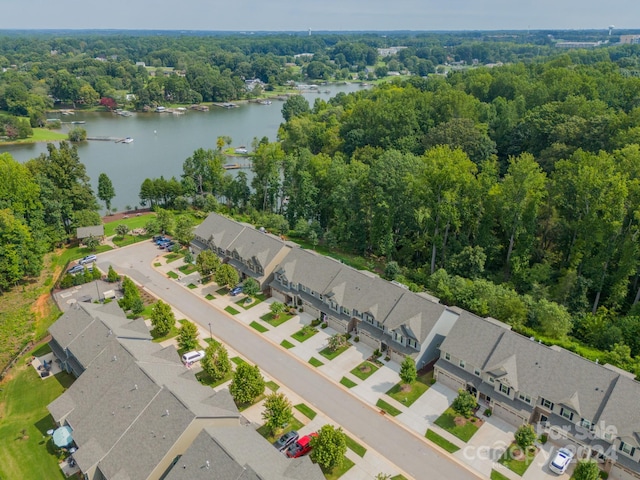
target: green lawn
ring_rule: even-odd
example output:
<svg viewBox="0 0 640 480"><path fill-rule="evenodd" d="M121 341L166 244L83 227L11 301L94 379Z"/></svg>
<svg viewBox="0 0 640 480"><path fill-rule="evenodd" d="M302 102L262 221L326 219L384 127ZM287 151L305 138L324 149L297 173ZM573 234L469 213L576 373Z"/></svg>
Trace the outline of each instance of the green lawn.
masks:
<svg viewBox="0 0 640 480"><path fill-rule="evenodd" d="M290 342L286 340L284 340L279 344L282 346L287 349L293 348L295 345Z"/></svg>
<svg viewBox="0 0 640 480"><path fill-rule="evenodd" d="M198 287L195 284L191 283L187 285L187 288L191 289L195 289Z"/></svg>
<svg viewBox="0 0 640 480"><path fill-rule="evenodd" d="M94 252L88 248L84 247L74 247L66 249L59 255L53 255L52 261L56 264L60 266L65 266L68 262L79 259L85 256L92 254L96 254L105 252L114 249L108 245L99 245Z"/></svg>
<svg viewBox="0 0 640 480"><path fill-rule="evenodd" d="M294 406L294 408L301 412L301 413L311 420L312 420L316 417L317 413L305 404L298 404Z"/></svg>
<svg viewBox="0 0 640 480"><path fill-rule="evenodd" d="M520 447L514 444L511 444L500 459L499 462L500 463L511 470L515 473L521 476L524 474L535 458L535 452L529 452L525 455L519 455L515 452L520 452Z"/></svg>
<svg viewBox="0 0 640 480"><path fill-rule="evenodd" d="M284 428L272 435L268 428L264 425L263 425L257 429L258 433L271 443L273 443L282 435L292 430L300 430L304 425L300 421L295 418L292 418L288 425Z"/></svg>
<svg viewBox="0 0 640 480"><path fill-rule="evenodd" d="M188 275L196 271L197 271L197 266L189 263L190 264L186 264L179 267L178 270L182 272L183 274Z"/></svg>
<svg viewBox="0 0 640 480"><path fill-rule="evenodd" d="M220 295L225 295L229 293L230 289L226 287L223 287L219 289L215 292L218 293Z"/></svg>
<svg viewBox="0 0 640 480"><path fill-rule="evenodd" d="M155 213L151 214L147 214L138 216L134 213L127 219L122 219L106 223L104 226L105 236L109 237L116 234L115 230L118 225L123 224L127 226L130 230L134 230L138 228L142 228L151 220L155 217Z"/></svg>
<svg viewBox="0 0 640 480"><path fill-rule="evenodd" d="M0 405L2 409L2 420L0 424L0 478L13 479L65 479L58 466L57 449L46 435L46 431L55 427L53 420L45 407L60 395L73 383L73 376L61 372L54 377L41 380L33 368L25 365L25 360L21 359L11 372L11 377L3 383L0 392ZM33 353L40 356L48 351L48 347Z"/></svg>
<svg viewBox="0 0 640 480"><path fill-rule="evenodd" d="M309 363L315 367L319 367L324 365L324 363L314 357L311 357L308 362Z"/></svg>
<svg viewBox="0 0 640 480"><path fill-rule="evenodd" d="M172 338L176 337L179 333L179 328L174 325L173 325L170 331L165 335L161 336L157 336L154 329L151 330L151 334L153 338L153 340L152 341L156 343L160 343L171 338Z"/></svg>
<svg viewBox="0 0 640 480"><path fill-rule="evenodd" d="M326 347L322 350L320 352L321 355L329 360L332 360L345 351L352 345L348 343L347 344L340 348L336 350L333 350L328 347Z"/></svg>
<svg viewBox="0 0 640 480"><path fill-rule="evenodd" d="M493 480L510 480L509 477L506 476L495 470L492 470L491 472L490 479Z"/></svg>
<svg viewBox="0 0 640 480"><path fill-rule="evenodd" d="M294 316L289 314L285 313L278 314L280 315L276 319L272 313L268 313L260 317L260 319L266 322L275 327L276 327L287 321Z"/></svg>
<svg viewBox="0 0 640 480"><path fill-rule="evenodd" d="M277 392L277 391L280 387L278 384L272 381L267 381L265 384L267 388L268 388L273 392Z"/></svg>
<svg viewBox="0 0 640 480"><path fill-rule="evenodd" d="M154 265L154 267L160 267L162 264L160 262L156 262L152 265Z"/></svg>
<svg viewBox="0 0 640 480"><path fill-rule="evenodd" d="M301 343L307 340L317 333L319 331L314 328L309 326L305 326L300 330L292 335L292 338L296 340Z"/></svg>
<svg viewBox="0 0 640 480"><path fill-rule="evenodd" d="M173 279L178 279L179 277L179 275L175 272L171 270L167 272L168 277L172 278Z"/></svg>
<svg viewBox="0 0 640 480"><path fill-rule="evenodd" d="M366 360L349 372L353 375L362 380L366 380L370 376L378 370L378 367L372 363L367 361Z"/></svg>
<svg viewBox="0 0 640 480"><path fill-rule="evenodd" d="M350 437L346 435L345 434L345 438L347 446L347 447L360 457L364 457L364 456L366 452L366 448L361 445L354 440Z"/></svg>
<svg viewBox="0 0 640 480"><path fill-rule="evenodd" d="M340 381L341 384L348 388L352 388L357 385L356 383L346 377L343 376L341 380Z"/></svg>
<svg viewBox="0 0 640 480"><path fill-rule="evenodd" d="M233 357L229 360L232 362L236 365L238 366L242 364L248 364L242 358L235 356L237 357Z"/></svg>
<svg viewBox="0 0 640 480"><path fill-rule="evenodd" d="M376 406L383 410L387 413L393 416L396 416L403 412L381 399L379 399L376 404Z"/></svg>
<svg viewBox="0 0 640 480"><path fill-rule="evenodd" d="M353 462L345 456L341 465L330 470L322 469L324 475L326 480L337 480L343 475L351 468L354 466L354 462Z"/></svg>
<svg viewBox="0 0 640 480"><path fill-rule="evenodd" d="M206 295L205 298L206 299L210 301L215 299L215 295L214 297L213 295L209 293L209 294Z"/></svg>
<svg viewBox="0 0 640 480"><path fill-rule="evenodd" d="M429 387L429 378L420 378L410 384L410 388L404 392L403 388L404 384L401 382L393 386L386 394L397 401L408 407L414 403Z"/></svg>
<svg viewBox="0 0 640 480"><path fill-rule="evenodd" d="M187 251L182 251L180 252L173 252L166 255L163 257L167 260L166 264L171 263L178 260L184 256L186 252Z"/></svg>
<svg viewBox="0 0 640 480"><path fill-rule="evenodd" d="M198 381L204 385L210 386L210 387L214 388L232 379L233 377L233 372L231 372L222 379L218 380L215 380L211 377L203 370L203 371L198 372L195 376Z"/></svg>
<svg viewBox="0 0 640 480"><path fill-rule="evenodd" d="M269 329L258 323L254 321L250 323L250 326L256 330L262 333L267 332ZM231 307L226 307L229 308Z"/></svg>
<svg viewBox="0 0 640 480"><path fill-rule="evenodd" d="M152 237L148 235L132 235L128 234L124 237L116 236L112 238L113 243L119 247L122 247L147 240Z"/></svg>
<svg viewBox="0 0 640 480"><path fill-rule="evenodd" d="M391 480L408 480L407 478L400 474L399 474L392 477L391 476Z"/></svg>
<svg viewBox="0 0 640 480"><path fill-rule="evenodd" d="M236 302L236 304L245 310L252 308L262 302L267 298L264 294L260 293L255 296L250 303L246 304L246 300L251 297L246 297Z"/></svg>
<svg viewBox="0 0 640 480"><path fill-rule="evenodd" d="M226 306L224 310L229 313L233 315L236 315L240 313L239 311L230 306ZM256 322L251 322L254 323ZM264 328L263 326L262 328Z"/></svg>
<svg viewBox="0 0 640 480"><path fill-rule="evenodd" d="M434 423L465 442L468 442L478 429L478 425L468 420L462 425L456 425L455 419L460 416L449 407Z"/></svg>
<svg viewBox="0 0 640 480"><path fill-rule="evenodd" d="M454 444L432 430L428 429L425 435L425 437L448 452L453 453L461 449Z"/></svg>

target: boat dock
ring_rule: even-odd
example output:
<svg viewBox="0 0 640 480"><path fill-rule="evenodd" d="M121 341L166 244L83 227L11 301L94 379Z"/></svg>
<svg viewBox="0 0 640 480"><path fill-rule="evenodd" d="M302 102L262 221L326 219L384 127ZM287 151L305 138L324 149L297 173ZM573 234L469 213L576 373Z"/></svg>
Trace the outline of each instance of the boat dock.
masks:
<svg viewBox="0 0 640 480"><path fill-rule="evenodd" d="M228 102L224 102L226 103L213 103L214 106L230 109L230 108L234 108L238 107L238 105L234 103Z"/></svg>
<svg viewBox="0 0 640 480"><path fill-rule="evenodd" d="M129 143L125 141L129 138L131 137L120 138L122 137L99 136L93 136L89 137L89 135L86 139L86 140L97 141L109 141L117 143Z"/></svg>

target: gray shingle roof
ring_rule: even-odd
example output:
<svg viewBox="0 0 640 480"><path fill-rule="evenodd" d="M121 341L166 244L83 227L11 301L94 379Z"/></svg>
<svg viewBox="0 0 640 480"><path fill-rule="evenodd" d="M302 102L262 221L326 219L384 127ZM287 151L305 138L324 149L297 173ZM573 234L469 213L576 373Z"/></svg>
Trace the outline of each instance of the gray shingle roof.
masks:
<svg viewBox="0 0 640 480"><path fill-rule="evenodd" d="M598 419L606 427L611 428L610 432L621 437L625 442L640 448L640 411L637 403L640 398L640 384L624 375L620 375L615 383L612 387L607 401Z"/></svg>

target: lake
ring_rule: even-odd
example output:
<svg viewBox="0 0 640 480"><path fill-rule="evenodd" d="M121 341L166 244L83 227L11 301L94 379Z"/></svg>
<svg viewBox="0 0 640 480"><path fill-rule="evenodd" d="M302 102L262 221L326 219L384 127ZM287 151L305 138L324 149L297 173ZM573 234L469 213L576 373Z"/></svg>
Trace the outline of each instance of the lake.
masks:
<svg viewBox="0 0 640 480"><path fill-rule="evenodd" d="M266 136L271 142L276 140L278 127L283 121L281 112L283 101L273 100L271 106L254 103L242 103L236 108L228 109L212 106L209 112L189 111L182 115L167 113L135 113L129 117L123 117L108 112L94 113L77 113L72 116L48 115L52 118L59 117L63 122L84 121L83 127L89 137L102 136L122 138L131 137L134 141L128 144L109 141L88 141L78 145L79 158L85 165L95 193L99 174L106 173L114 185L116 195L111 206L123 211L126 205L133 206L140 205L138 194L144 178L154 178L159 176L180 178L183 163L197 148L216 149L216 141L219 136L231 136L233 147L245 146L249 148L254 137L261 138ZM46 143L24 145L0 146L0 153L9 152L18 162L24 162L46 151ZM357 84L341 85L322 85L317 92L302 93L312 106L317 97L326 100L340 92L348 93L361 89ZM247 159L233 159L231 163L248 163ZM233 175L240 170L229 170Z"/></svg>

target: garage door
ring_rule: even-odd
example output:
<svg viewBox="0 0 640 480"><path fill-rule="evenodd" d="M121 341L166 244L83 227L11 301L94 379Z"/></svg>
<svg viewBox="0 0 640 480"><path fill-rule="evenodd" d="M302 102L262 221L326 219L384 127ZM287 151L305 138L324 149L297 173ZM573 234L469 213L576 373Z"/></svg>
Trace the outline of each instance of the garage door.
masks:
<svg viewBox="0 0 640 480"><path fill-rule="evenodd" d="M494 403L493 408L493 415L494 415L504 420L513 425L519 426L527 422L526 420L519 415L513 412L509 409L499 404Z"/></svg>
<svg viewBox="0 0 640 480"><path fill-rule="evenodd" d="M456 391L460 389L465 389L465 383L457 378L437 368L436 373L436 377L437 381L450 388Z"/></svg>

